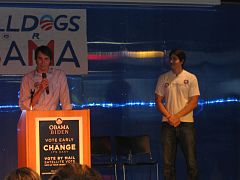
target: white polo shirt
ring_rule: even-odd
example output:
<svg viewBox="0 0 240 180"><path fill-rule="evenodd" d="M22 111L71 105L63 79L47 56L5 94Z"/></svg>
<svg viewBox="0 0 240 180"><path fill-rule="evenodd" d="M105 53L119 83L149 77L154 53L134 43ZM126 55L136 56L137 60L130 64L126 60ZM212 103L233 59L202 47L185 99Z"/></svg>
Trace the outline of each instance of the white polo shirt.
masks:
<svg viewBox="0 0 240 180"><path fill-rule="evenodd" d="M155 91L156 94L160 96L165 97L164 98L166 102L165 106L169 113L174 114L178 113L181 110L185 107L188 102L189 98L193 96L200 95L197 78L194 74L190 73L185 70L184 70L178 75L175 74L171 71L170 71L164 74L159 77ZM182 122L192 122L194 121L193 116L193 111L180 118L181 123ZM163 116L162 121L167 121L167 118Z"/></svg>

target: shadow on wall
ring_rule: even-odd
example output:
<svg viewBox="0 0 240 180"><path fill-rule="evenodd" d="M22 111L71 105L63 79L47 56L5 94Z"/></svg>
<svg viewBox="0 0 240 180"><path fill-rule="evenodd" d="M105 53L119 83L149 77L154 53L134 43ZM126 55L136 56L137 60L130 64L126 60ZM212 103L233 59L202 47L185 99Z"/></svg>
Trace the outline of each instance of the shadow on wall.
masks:
<svg viewBox="0 0 240 180"><path fill-rule="evenodd" d="M122 130L123 123L126 118L128 109L129 108L122 107L120 106L128 101L128 95L131 89L131 88L128 82L122 79L121 75L117 75L114 79L114 80L109 83L106 88L105 99L106 103L112 103L116 106L112 108L103 108L99 107L91 108L91 125L95 131L91 133L93 134L91 135L112 135L112 136L121 134Z"/></svg>

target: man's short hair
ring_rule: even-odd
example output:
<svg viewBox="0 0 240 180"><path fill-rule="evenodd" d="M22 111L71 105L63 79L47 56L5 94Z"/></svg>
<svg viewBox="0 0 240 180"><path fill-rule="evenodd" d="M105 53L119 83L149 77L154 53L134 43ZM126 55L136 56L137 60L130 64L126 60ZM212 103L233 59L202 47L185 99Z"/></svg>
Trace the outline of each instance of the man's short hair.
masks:
<svg viewBox="0 0 240 180"><path fill-rule="evenodd" d="M183 66L186 61L186 55L184 51L179 49L174 49L172 50L171 50L169 54L169 59L172 55L176 55L179 59L181 61L183 61Z"/></svg>
<svg viewBox="0 0 240 180"><path fill-rule="evenodd" d="M73 163L71 164L67 164L58 168L56 172L50 178L50 180L87 180L103 180L103 179L100 173L86 165L82 165L78 163Z"/></svg>
<svg viewBox="0 0 240 180"><path fill-rule="evenodd" d="M47 46L42 45L42 46L37 47L35 51L35 60L37 60L37 57L40 52L44 54L45 55L47 55L50 59L51 61L52 59L52 53L51 49Z"/></svg>
<svg viewBox="0 0 240 180"><path fill-rule="evenodd" d="M22 168L18 168L12 171L6 176L5 176L4 180L10 180L17 179L15 180L24 179L28 180L32 179L37 180L41 180L41 179L38 173L34 170L30 168L26 167L20 167Z"/></svg>

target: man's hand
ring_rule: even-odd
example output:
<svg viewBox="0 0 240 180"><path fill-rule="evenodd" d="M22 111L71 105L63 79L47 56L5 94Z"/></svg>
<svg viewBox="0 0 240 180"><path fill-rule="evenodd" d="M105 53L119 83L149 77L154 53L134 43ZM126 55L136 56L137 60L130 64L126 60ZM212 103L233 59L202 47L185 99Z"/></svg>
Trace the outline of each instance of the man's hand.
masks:
<svg viewBox="0 0 240 180"><path fill-rule="evenodd" d="M41 91L45 90L48 86L48 79L44 78L43 78L39 86L39 90Z"/></svg>
<svg viewBox="0 0 240 180"><path fill-rule="evenodd" d="M173 126L175 127L179 126L181 122L180 123L180 118L178 116L174 114L175 115L171 115L168 119L168 123Z"/></svg>

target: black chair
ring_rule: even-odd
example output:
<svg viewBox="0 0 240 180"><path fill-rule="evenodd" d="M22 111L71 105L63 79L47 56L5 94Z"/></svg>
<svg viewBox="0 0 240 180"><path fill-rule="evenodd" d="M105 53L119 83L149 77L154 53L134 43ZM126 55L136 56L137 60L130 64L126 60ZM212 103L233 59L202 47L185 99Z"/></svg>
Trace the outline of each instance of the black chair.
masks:
<svg viewBox="0 0 240 180"><path fill-rule="evenodd" d="M126 180L126 168L136 166L134 167L141 166L154 166L156 169L156 176L157 180L159 179L158 168L158 162L153 160L151 152L150 143L150 139L148 135L142 135L138 136L117 136L115 137L116 149L116 154L118 162L122 161L123 176L124 180ZM151 168L150 170L150 177L151 175Z"/></svg>
<svg viewBox="0 0 240 180"><path fill-rule="evenodd" d="M112 144L111 137L109 136L98 136L94 137L91 137L91 153L92 163L92 167L98 170L99 169L105 168L112 169L114 174L115 180L117 180L117 167L116 163L114 159L114 156L112 152Z"/></svg>

